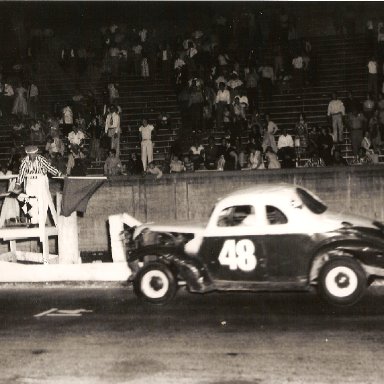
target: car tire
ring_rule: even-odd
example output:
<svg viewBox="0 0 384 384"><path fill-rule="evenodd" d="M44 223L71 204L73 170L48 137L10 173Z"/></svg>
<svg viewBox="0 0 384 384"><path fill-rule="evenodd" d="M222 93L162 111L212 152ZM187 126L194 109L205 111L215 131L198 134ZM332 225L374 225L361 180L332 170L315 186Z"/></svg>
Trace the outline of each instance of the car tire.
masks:
<svg viewBox="0 0 384 384"><path fill-rule="evenodd" d="M134 291L138 298L154 304L164 304L173 298L177 289L177 283L175 277L168 267L162 263L158 262L152 262L145 265L138 273L133 283Z"/></svg>
<svg viewBox="0 0 384 384"><path fill-rule="evenodd" d="M363 269L357 261L348 257L338 257L332 259L325 263L320 272L319 279L319 291L323 298L330 303L336 305L341 305L346 306L355 304L361 299L365 292L367 287L367 278Z"/></svg>

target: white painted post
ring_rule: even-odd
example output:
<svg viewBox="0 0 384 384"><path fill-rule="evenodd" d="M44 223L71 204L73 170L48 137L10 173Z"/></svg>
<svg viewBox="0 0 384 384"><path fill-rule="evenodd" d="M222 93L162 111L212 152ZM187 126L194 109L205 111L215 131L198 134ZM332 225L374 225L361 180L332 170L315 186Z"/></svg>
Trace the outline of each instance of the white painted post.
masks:
<svg viewBox="0 0 384 384"><path fill-rule="evenodd" d="M62 194L57 192L57 200L58 222L58 246L59 264L74 264L81 263L80 252L79 254L78 236L77 213L73 212L69 217L61 216L61 210Z"/></svg>

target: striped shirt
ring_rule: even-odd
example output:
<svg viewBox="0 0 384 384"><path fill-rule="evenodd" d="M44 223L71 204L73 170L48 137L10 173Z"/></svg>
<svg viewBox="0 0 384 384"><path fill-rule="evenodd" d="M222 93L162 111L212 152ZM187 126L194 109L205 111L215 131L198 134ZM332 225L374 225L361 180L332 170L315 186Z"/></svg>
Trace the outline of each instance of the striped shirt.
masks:
<svg viewBox="0 0 384 384"><path fill-rule="evenodd" d="M19 169L19 173L17 183L21 185L25 179L27 175L32 174L39 174L46 175L48 172L56 176L60 175L60 171L53 167L42 155L37 155L34 161L30 161L29 156L27 156L23 159Z"/></svg>

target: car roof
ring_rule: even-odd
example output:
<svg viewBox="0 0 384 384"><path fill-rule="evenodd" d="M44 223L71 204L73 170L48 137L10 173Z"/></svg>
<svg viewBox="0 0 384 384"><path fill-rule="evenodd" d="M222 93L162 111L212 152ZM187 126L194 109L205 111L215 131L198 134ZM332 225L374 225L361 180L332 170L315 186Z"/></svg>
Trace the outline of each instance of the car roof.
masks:
<svg viewBox="0 0 384 384"><path fill-rule="evenodd" d="M298 186L290 184L284 183L278 183L276 184L258 184L254 186L238 190L231 193L225 196L224 199L233 197L238 199L242 197L246 198L249 197L253 198L257 195L261 195L265 196L266 194L270 195L272 194L276 194L281 196L282 193L287 193L291 194L293 192L295 193Z"/></svg>

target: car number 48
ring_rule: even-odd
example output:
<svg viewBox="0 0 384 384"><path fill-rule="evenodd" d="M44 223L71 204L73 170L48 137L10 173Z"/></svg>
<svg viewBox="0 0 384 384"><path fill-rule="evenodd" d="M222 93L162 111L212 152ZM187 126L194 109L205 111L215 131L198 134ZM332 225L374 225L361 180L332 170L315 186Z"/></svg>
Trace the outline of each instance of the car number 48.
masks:
<svg viewBox="0 0 384 384"><path fill-rule="evenodd" d="M257 264L257 260L255 254L254 255L255 249L254 243L248 239L243 239L237 242L234 240L226 240L220 252L218 259L221 265L229 266L229 270L235 270L239 269L247 272L252 271L256 268Z"/></svg>

